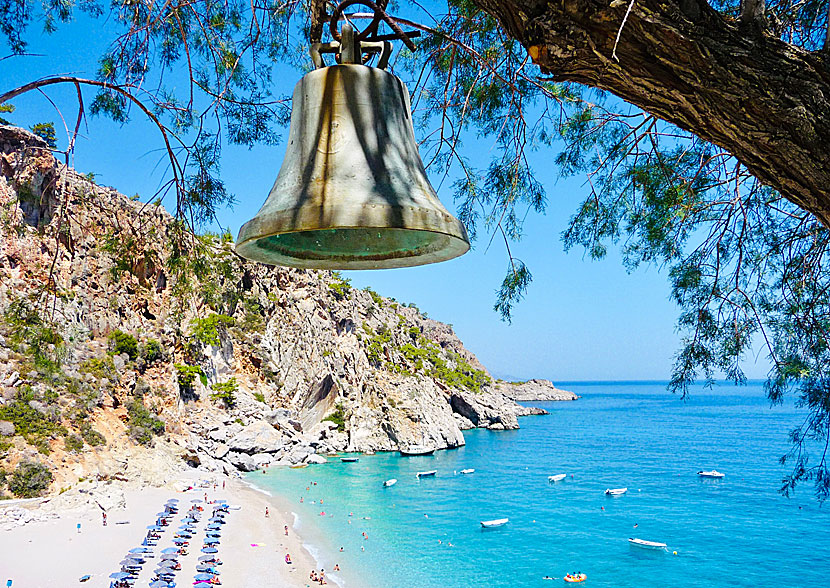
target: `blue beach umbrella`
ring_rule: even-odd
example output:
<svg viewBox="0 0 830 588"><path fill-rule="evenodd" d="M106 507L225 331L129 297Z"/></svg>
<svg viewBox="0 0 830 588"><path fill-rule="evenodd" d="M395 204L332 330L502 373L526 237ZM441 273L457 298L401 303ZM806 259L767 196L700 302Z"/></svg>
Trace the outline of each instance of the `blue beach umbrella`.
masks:
<svg viewBox="0 0 830 588"><path fill-rule="evenodd" d="M162 554L179 554L179 549L170 547L171 548L166 548L161 551Z"/></svg>
<svg viewBox="0 0 830 588"><path fill-rule="evenodd" d="M214 547L205 547L201 549L202 554L203 553L211 554L213 553L217 553L218 551L219 550Z"/></svg>
<svg viewBox="0 0 830 588"><path fill-rule="evenodd" d="M151 552L153 551L147 547L139 547L129 550L129 553L138 554L139 554Z"/></svg>
<svg viewBox="0 0 830 588"><path fill-rule="evenodd" d="M179 499L175 498L172 498L168 500L167 499L167 503L175 503L179 502Z"/></svg>
<svg viewBox="0 0 830 588"><path fill-rule="evenodd" d="M132 575L124 572L117 572L109 575L110 578L117 580L124 580L124 579L132 577Z"/></svg>
<svg viewBox="0 0 830 588"><path fill-rule="evenodd" d="M217 544L221 542L219 538L211 537L209 537L204 540L204 544L207 545L213 545Z"/></svg>
<svg viewBox="0 0 830 588"><path fill-rule="evenodd" d="M225 522L223 518L218 516L216 517L211 517L209 520L209 522L216 523L220 523L220 524Z"/></svg>
<svg viewBox="0 0 830 588"><path fill-rule="evenodd" d="M201 499L192 499L190 502L196 504L205 502Z"/></svg>
<svg viewBox="0 0 830 588"><path fill-rule="evenodd" d="M221 536L221 534L217 531L210 531L206 533L206 536L209 537L217 538Z"/></svg>
<svg viewBox="0 0 830 588"><path fill-rule="evenodd" d="M215 561L217 556L213 555L203 555L198 558L198 561L203 562L211 561Z"/></svg>
<svg viewBox="0 0 830 588"><path fill-rule="evenodd" d="M155 531L162 530L162 527L158 525L150 525L146 527L149 530L153 530Z"/></svg>
<svg viewBox="0 0 830 588"><path fill-rule="evenodd" d="M150 588L169 588L170 584L162 580L156 580L158 581L151 582L149 585Z"/></svg>
<svg viewBox="0 0 830 588"><path fill-rule="evenodd" d="M194 579L198 581L207 581L212 579L215 575L213 574L203 573L199 573L194 576Z"/></svg>

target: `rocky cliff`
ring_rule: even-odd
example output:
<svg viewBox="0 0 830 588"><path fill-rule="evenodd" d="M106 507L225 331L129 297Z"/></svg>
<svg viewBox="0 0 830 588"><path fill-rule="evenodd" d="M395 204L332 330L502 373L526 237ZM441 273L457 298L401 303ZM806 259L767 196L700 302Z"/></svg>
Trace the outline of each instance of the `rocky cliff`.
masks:
<svg viewBox="0 0 830 588"><path fill-rule="evenodd" d="M296 270L249 263L236 256L229 235L191 236L161 206L128 198L58 163L41 139L19 128L0 126L0 465L8 473L21 463L40 462L50 466L53 491L86 477L163 476L172 462L215 470L252 470L267 464L320 462L331 451L393 450L414 442L449 448L464 444L464 428L517 429L517 416L545 412L517 405L510 397L515 388L495 382L449 326L426 318L417 308L353 287L336 273Z"/></svg>

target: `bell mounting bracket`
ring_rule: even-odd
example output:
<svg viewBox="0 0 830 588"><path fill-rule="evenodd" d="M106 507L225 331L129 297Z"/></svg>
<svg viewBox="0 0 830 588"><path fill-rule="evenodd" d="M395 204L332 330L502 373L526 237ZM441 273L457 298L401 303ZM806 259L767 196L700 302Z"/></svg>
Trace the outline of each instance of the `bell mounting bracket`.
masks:
<svg viewBox="0 0 830 588"><path fill-rule="evenodd" d="M380 54L376 68L386 69L392 48L391 40L400 40L413 52L416 48L411 38L421 36L419 31L404 32L391 16L387 14L383 7L370 0L344 0L335 9L330 19L329 30L333 41L326 43L313 43L310 48L310 54L315 68L323 68L325 65L322 54L336 54L339 64L364 64L374 54ZM356 4L367 6L373 10L373 14L360 14L344 15L344 9ZM371 22L362 30L356 30L349 18L371 18ZM379 35L377 31L381 20L393 30L392 34ZM345 20L339 31L337 25L340 20Z"/></svg>

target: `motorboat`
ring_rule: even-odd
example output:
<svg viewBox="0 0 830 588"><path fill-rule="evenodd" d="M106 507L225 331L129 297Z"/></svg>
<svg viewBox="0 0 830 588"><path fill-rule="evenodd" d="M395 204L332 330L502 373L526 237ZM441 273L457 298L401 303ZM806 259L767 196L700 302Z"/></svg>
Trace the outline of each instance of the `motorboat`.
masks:
<svg viewBox="0 0 830 588"><path fill-rule="evenodd" d="M711 470L709 471L698 471L697 474L698 476L706 478L722 478L726 475L716 470Z"/></svg>
<svg viewBox="0 0 830 588"><path fill-rule="evenodd" d="M633 546L645 549L658 550L667 550L667 544L659 542L649 541L637 538L629 538L628 540L630 545Z"/></svg>
<svg viewBox="0 0 830 588"><path fill-rule="evenodd" d="M605 495L612 496L617 496L625 494L629 488L625 487L627 488L606 489L605 491Z"/></svg>
<svg viewBox="0 0 830 588"><path fill-rule="evenodd" d="M469 469L464 469L460 470L460 473L463 474L471 474L475 472L475 469L471 468L467 468Z"/></svg>
<svg viewBox="0 0 830 588"><path fill-rule="evenodd" d="M566 474L558 474L549 476L548 477L549 482L557 482L562 480L566 478Z"/></svg>
<svg viewBox="0 0 830 588"><path fill-rule="evenodd" d="M503 518L502 519L498 519L486 521L480 521L482 528L493 528L502 526L509 522L509 518Z"/></svg>
<svg viewBox="0 0 830 588"><path fill-rule="evenodd" d="M429 470L431 471L427 471L417 472L416 476L417 478L428 477L433 477L437 474L437 470Z"/></svg>
<svg viewBox="0 0 830 588"><path fill-rule="evenodd" d="M421 444L415 444L404 447L401 447L399 451L402 456L422 456L431 455L435 452L435 448L427 445Z"/></svg>
<svg viewBox="0 0 830 588"><path fill-rule="evenodd" d="M390 487L396 484L397 483L397 479L393 479L390 479L383 482L383 486L386 487Z"/></svg>
<svg viewBox="0 0 830 588"><path fill-rule="evenodd" d="M568 573L564 576L563 580L568 583L579 583L583 582L587 579L587 575L583 573L573 574Z"/></svg>
<svg viewBox="0 0 830 588"><path fill-rule="evenodd" d="M341 457L341 462L351 463L360 461L358 457Z"/></svg>

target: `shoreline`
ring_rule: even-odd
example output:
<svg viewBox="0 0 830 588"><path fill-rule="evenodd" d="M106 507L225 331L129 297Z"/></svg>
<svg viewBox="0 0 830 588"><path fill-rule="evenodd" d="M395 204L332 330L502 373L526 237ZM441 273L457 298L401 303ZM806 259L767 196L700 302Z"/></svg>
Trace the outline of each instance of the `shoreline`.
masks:
<svg viewBox="0 0 830 588"><path fill-rule="evenodd" d="M248 480L204 474L200 476L182 476L160 488L120 482L99 483L94 487L109 490L121 500L117 506L106 509L109 524L103 527L101 502L90 499L91 494L80 489L71 496L60 495L27 504L0 502L0 519L9 530L0 530L0 551L3 561L0 581L12 580L12 587L53 588L57 586L81 585L106 588L110 584L109 575L120 570L119 563L130 549L141 545L147 526L155 522L155 514L169 498L178 498L188 508L190 500L202 499L206 493L209 500L224 499L242 509L229 511L224 525L218 554L224 563L219 568L222 585L237 588L253 587L272 588L284 587L305 588L311 585L308 575L311 569L319 570L319 563L312 553L316 548L296 532L299 516L268 491L251 484ZM181 557L182 570L177 573L177 585L189 585L195 573L201 538L198 534L193 537L189 555ZM161 549L172 546L172 529L166 529L154 552L157 558ZM150 559L135 585L145 585L158 559ZM23 518L36 518L24 523L14 522L7 513L26 509ZM184 485L196 485L199 480L209 481L211 487L182 491ZM171 526L181 518L186 507L182 507ZM80 584L79 578L90 575L89 583ZM285 553L291 554L291 565L285 563ZM289 529L288 537L283 533L286 525ZM265 517L266 506L270 515Z"/></svg>

